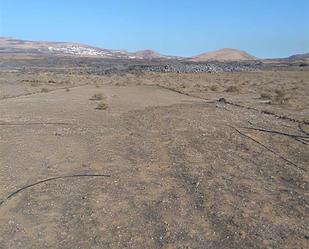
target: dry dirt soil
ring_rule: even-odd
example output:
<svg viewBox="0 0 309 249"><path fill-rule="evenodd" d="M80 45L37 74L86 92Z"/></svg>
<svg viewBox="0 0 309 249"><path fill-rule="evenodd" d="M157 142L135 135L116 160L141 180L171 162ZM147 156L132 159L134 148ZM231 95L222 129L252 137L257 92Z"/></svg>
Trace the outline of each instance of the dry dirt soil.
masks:
<svg viewBox="0 0 309 249"><path fill-rule="evenodd" d="M61 248L246 248L308 248L309 238L309 197L308 193L309 129L309 71L279 71L208 74L169 74L147 73L101 76L39 72L1 71L0 76L0 249Z"/></svg>

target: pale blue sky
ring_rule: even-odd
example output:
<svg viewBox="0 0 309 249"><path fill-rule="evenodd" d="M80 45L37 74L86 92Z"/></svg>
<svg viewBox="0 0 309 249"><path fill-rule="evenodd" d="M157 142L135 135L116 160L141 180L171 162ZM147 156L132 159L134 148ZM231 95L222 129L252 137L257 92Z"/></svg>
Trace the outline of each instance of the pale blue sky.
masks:
<svg viewBox="0 0 309 249"><path fill-rule="evenodd" d="M190 56L208 51L226 47L245 50L254 55L262 58L271 57L284 57L292 54L309 52L309 0L158 0L149 1L137 0L36 0L0 0L0 36L12 36L20 39L62 41L74 41L111 49L124 49L132 51L151 48L165 54L185 56Z"/></svg>

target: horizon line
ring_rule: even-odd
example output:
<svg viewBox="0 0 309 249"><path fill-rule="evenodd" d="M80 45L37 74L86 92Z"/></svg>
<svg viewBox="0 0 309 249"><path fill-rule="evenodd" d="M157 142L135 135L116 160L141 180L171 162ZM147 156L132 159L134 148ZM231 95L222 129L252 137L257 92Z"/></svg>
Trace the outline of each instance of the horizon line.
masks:
<svg viewBox="0 0 309 249"><path fill-rule="evenodd" d="M295 55L303 55L309 53L309 51L302 53L295 53L291 54L286 57L269 57L261 58L247 52L247 51L240 48L236 48L228 47L220 48L203 52L190 56L186 56L174 55L162 53L156 49L148 48L132 51L122 48L115 49L107 48L89 44L87 43L76 41L65 41L45 40L46 39L38 40L28 39L18 38L14 36L0 36L0 39L8 39L24 41L29 42L54 43L75 44L91 47L100 49L104 49L114 51L123 51L131 53L135 53L145 51L150 51L158 53L163 56L172 57L184 58L188 59L192 58L208 53L215 52L227 49L230 50L235 50L240 52L244 52L256 58L256 60L278 59L285 59Z"/></svg>

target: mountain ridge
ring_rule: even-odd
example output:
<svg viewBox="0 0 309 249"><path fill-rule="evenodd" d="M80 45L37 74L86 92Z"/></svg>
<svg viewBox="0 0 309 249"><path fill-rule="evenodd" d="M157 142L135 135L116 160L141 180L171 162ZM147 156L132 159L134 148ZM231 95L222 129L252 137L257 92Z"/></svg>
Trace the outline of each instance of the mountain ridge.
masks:
<svg viewBox="0 0 309 249"><path fill-rule="evenodd" d="M149 60L154 59L170 59L185 60L193 62L222 61L233 61L260 60L260 59L244 51L231 48L225 48L214 51L207 52L190 57L185 57L165 55L151 49L147 49L131 52L124 50L107 49L81 43L73 42L62 42L40 41L33 41L18 39L11 37L0 37L0 54L7 53L45 54L60 55L85 56L106 58L135 59L145 59ZM296 54L286 58L280 58L287 60L309 60L309 53L305 53L303 54Z"/></svg>
<svg viewBox="0 0 309 249"><path fill-rule="evenodd" d="M80 43L72 42L60 42L38 41L33 41L16 39L11 37L0 37L0 53L23 53L46 54L66 55L89 56L98 56L104 58L112 58L135 59L145 59L164 58L168 59L174 56L170 56L162 55L155 51L150 49L133 52L129 52L125 50L117 50L100 48L93 46Z"/></svg>
<svg viewBox="0 0 309 249"><path fill-rule="evenodd" d="M292 60L309 60L309 53L305 53L303 54L296 54L288 57L287 59Z"/></svg>

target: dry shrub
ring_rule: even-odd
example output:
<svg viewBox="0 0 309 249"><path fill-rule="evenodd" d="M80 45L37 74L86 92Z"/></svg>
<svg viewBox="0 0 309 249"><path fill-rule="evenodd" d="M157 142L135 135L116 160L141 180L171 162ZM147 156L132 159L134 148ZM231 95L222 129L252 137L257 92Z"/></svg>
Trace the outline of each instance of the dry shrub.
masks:
<svg viewBox="0 0 309 249"><path fill-rule="evenodd" d="M91 100L103 100L105 98L103 94L104 93L97 93L93 95L90 99Z"/></svg>
<svg viewBox="0 0 309 249"><path fill-rule="evenodd" d="M276 96L276 97L281 98L283 98L285 95L284 91L277 89L275 90Z"/></svg>
<svg viewBox="0 0 309 249"><path fill-rule="evenodd" d="M28 80L24 82L30 82L30 86L35 87L39 86L39 81L37 80Z"/></svg>
<svg viewBox="0 0 309 249"><path fill-rule="evenodd" d="M236 86L229 86L225 91L225 92L234 93L239 93L240 91L240 89Z"/></svg>
<svg viewBox="0 0 309 249"><path fill-rule="evenodd" d="M218 91L218 86L216 85L212 85L210 88L211 91Z"/></svg>
<svg viewBox="0 0 309 249"><path fill-rule="evenodd" d="M263 93L260 95L260 99L271 99L272 96L268 93Z"/></svg>
<svg viewBox="0 0 309 249"><path fill-rule="evenodd" d="M42 88L41 91L42 93L46 93L50 91L46 88Z"/></svg>
<svg viewBox="0 0 309 249"><path fill-rule="evenodd" d="M273 102L276 104L283 104L287 103L290 99L290 97L286 96L285 92L282 90L276 89L278 90L275 90L276 95Z"/></svg>
<svg viewBox="0 0 309 249"><path fill-rule="evenodd" d="M31 86L37 86L39 82L38 80L34 79L28 80L30 79L24 79L20 82L25 82L30 83Z"/></svg>
<svg viewBox="0 0 309 249"><path fill-rule="evenodd" d="M100 101L97 106L96 109L101 110L106 110L108 108L108 104L102 101Z"/></svg>

